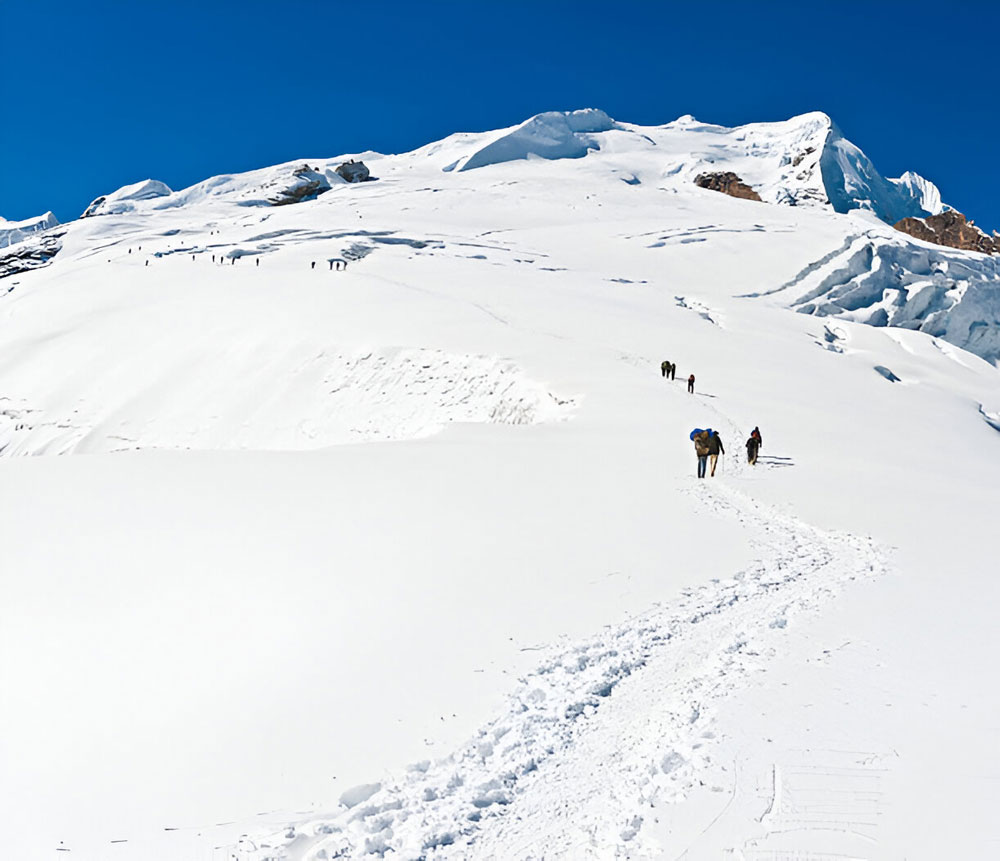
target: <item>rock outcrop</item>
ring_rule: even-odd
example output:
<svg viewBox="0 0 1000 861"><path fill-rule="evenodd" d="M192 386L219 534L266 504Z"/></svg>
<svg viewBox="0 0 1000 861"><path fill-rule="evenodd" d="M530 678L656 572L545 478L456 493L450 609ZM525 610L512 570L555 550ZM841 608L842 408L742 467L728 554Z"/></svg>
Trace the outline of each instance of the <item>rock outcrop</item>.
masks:
<svg viewBox="0 0 1000 861"><path fill-rule="evenodd" d="M292 204L314 199L331 188L329 181L324 174L306 164L293 171L293 182L268 200L270 204L276 206Z"/></svg>
<svg viewBox="0 0 1000 861"><path fill-rule="evenodd" d="M894 225L895 229L921 240L952 248L989 254L1000 254L1000 237L990 236L978 228L961 213L953 210L949 210L926 218L904 218Z"/></svg>
<svg viewBox="0 0 1000 861"><path fill-rule="evenodd" d="M738 175L732 172L720 172L716 173L707 173L699 174L695 179L695 184L702 188L721 192L731 196L760 202L761 198L755 190L744 183Z"/></svg>
<svg viewBox="0 0 1000 861"><path fill-rule="evenodd" d="M370 172L366 165L362 162L356 162L351 160L338 166L335 172L347 182L352 183L366 182L371 180Z"/></svg>
<svg viewBox="0 0 1000 861"><path fill-rule="evenodd" d="M64 231L58 232L49 231L27 239L0 252L0 279L48 265L61 249Z"/></svg>

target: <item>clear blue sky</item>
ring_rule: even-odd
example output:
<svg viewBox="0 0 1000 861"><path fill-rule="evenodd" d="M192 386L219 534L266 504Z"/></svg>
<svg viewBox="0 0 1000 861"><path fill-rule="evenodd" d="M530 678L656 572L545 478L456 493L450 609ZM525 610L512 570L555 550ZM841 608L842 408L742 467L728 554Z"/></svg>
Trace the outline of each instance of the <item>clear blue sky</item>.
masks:
<svg viewBox="0 0 1000 861"><path fill-rule="evenodd" d="M997 166L996 50L1000 5L994 2L823 2L621 0L596 3L589 0L372 2L223 0L86 0L0 0L0 66L4 87L0 117L0 215L17 220L52 209L62 221L76 217L94 197L149 176L178 189L217 173L235 172L301 157L327 157L361 149L402 152L455 131L477 131L513 124L543 110L600 107L619 120L658 125L685 113L726 125L777 119L816 109L826 111L887 176L913 169L939 184L944 198L986 228L1000 227L1000 171Z"/></svg>

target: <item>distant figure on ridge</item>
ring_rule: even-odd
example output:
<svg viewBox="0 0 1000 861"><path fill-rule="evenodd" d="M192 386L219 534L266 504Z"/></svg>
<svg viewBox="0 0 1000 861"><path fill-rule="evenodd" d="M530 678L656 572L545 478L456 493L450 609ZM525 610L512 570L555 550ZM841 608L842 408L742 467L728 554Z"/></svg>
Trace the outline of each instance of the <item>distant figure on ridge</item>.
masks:
<svg viewBox="0 0 1000 861"><path fill-rule="evenodd" d="M670 366L669 373L670 379L673 380L675 379L676 368L676 364L672 363Z"/></svg>
<svg viewBox="0 0 1000 861"><path fill-rule="evenodd" d="M689 377L687 383L687 389L688 393L694 393L695 385L695 375L692 373Z"/></svg>
<svg viewBox="0 0 1000 861"><path fill-rule="evenodd" d="M759 443L756 437L752 433L746 442L748 464L755 465L757 459L759 448Z"/></svg>
<svg viewBox="0 0 1000 861"><path fill-rule="evenodd" d="M671 364L669 361L665 360L661 364L661 373L663 378L667 378L670 370Z"/></svg>

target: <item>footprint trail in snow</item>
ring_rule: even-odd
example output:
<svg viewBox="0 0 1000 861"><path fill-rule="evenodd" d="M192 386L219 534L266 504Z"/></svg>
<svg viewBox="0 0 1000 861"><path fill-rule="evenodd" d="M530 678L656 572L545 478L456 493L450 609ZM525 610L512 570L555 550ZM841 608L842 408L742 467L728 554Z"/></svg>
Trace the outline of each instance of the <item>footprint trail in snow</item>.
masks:
<svg viewBox="0 0 1000 861"><path fill-rule="evenodd" d="M657 802L681 801L712 761L714 706L744 685L750 674L763 668L780 645L785 626L795 614L815 609L853 579L880 575L887 567L886 552L868 538L824 531L760 504L721 483L692 487L694 501L712 515L737 519L748 531L760 556L733 576L687 591L681 599L607 628L585 641L552 645L541 664L520 680L505 712L483 727L466 745L439 761L419 763L392 780L346 793L337 812L296 823L282 832L253 840L252 861L326 861L337 858L393 857L402 859L659 857L664 848L643 837L643 818Z"/></svg>

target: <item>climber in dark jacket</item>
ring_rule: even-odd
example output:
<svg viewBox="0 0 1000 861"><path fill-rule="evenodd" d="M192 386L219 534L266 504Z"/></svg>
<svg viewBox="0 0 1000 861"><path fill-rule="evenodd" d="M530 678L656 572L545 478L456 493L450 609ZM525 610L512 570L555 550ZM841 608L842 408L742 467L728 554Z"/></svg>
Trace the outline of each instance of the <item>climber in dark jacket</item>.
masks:
<svg viewBox="0 0 1000 861"><path fill-rule="evenodd" d="M697 478L705 478L707 460L710 453L710 448L711 430L700 430L691 437L694 443L697 460Z"/></svg>
<svg viewBox="0 0 1000 861"><path fill-rule="evenodd" d="M708 447L710 463L710 476L714 476L719 455L725 453L721 438L717 431L713 431L708 441Z"/></svg>

